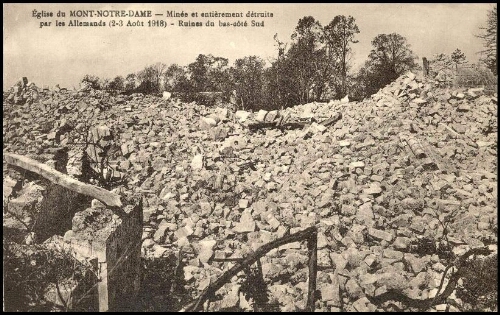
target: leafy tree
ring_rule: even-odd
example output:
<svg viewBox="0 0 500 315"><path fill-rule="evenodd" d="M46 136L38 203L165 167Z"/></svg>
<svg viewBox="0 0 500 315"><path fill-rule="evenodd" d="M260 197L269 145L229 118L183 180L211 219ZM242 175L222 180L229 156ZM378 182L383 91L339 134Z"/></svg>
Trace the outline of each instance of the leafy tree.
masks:
<svg viewBox="0 0 500 315"><path fill-rule="evenodd" d="M349 67L348 63L350 58L352 49L350 44L357 43L359 42L353 38L355 35L360 32L354 18L351 16L338 15L324 28L325 36L328 49L328 58L330 62L330 66L332 70L338 67L338 71L340 75L341 81L340 87L336 89L343 97L346 93L347 75Z"/></svg>
<svg viewBox="0 0 500 315"><path fill-rule="evenodd" d="M365 96L375 93L379 89L388 84L407 71L418 67L415 61L416 57L411 50L406 38L396 33L390 34L380 34L375 37L372 42L373 47L363 68L360 72L364 74L363 79L366 86Z"/></svg>
<svg viewBox="0 0 500 315"><path fill-rule="evenodd" d="M370 61L377 67L385 72L389 75L391 81L407 71L418 66L415 62L416 57L411 50L410 45L406 42L406 38L396 33L390 34L381 34L375 37L372 42L373 48L369 56Z"/></svg>
<svg viewBox="0 0 500 315"><path fill-rule="evenodd" d="M137 78L136 74L132 73L130 74L128 74L125 79L124 86L125 91L130 91L128 92L135 90L135 89L137 85Z"/></svg>
<svg viewBox="0 0 500 315"><path fill-rule="evenodd" d="M103 79L101 79L99 84L101 88L101 89L106 90L110 89L109 85L111 81L109 80L111 79L105 78Z"/></svg>
<svg viewBox="0 0 500 315"><path fill-rule="evenodd" d="M191 79L192 85L195 91L202 91L206 90L207 83L208 79L209 67L210 67L209 62L209 57L202 54L199 54L195 61L188 65L189 70L191 74Z"/></svg>
<svg viewBox="0 0 500 315"><path fill-rule="evenodd" d="M497 6L495 5L492 9L488 11L487 18L487 22L485 27L481 27L482 34L476 36L483 40L483 45L485 49L480 52L483 56L480 60L497 76L497 25L498 18L497 13Z"/></svg>
<svg viewBox="0 0 500 315"><path fill-rule="evenodd" d="M245 109L255 109L260 108L263 103L263 91L264 71L265 61L259 57L255 56L249 56L242 59L237 59L234 64L234 68L231 69L233 79L236 86L236 90L238 97L238 104Z"/></svg>
<svg viewBox="0 0 500 315"><path fill-rule="evenodd" d="M459 49L457 48L451 55L451 60L457 64L461 64L466 62L466 57L464 53Z"/></svg>
<svg viewBox="0 0 500 315"><path fill-rule="evenodd" d="M188 68L191 75L190 78L194 91L198 92L211 91L221 91L229 77L227 72L228 58L216 57L210 54L208 55L200 54L193 63L189 64Z"/></svg>
<svg viewBox="0 0 500 315"><path fill-rule="evenodd" d="M148 66L144 69L138 73L137 78L138 78L139 86L137 87L137 91L147 94L151 94L160 92L160 81L158 77L158 70L156 66L152 65L153 66Z"/></svg>
<svg viewBox="0 0 500 315"><path fill-rule="evenodd" d="M164 90L169 91L190 91L189 81L187 75L186 69L183 67L176 64L171 64L166 70L164 74Z"/></svg>
<svg viewBox="0 0 500 315"><path fill-rule="evenodd" d="M230 75L228 65L228 59L221 57L213 57L213 62L211 67L209 70L210 84L212 91L226 91L229 85L231 86L228 81L230 80Z"/></svg>
<svg viewBox="0 0 500 315"><path fill-rule="evenodd" d="M280 81L283 77L282 73L282 67L280 67L283 63L285 56L286 46L288 45L278 39L278 34L276 33L273 38L276 43L275 45L278 51L278 58L273 62L271 68L264 72L266 85L265 89L268 96L268 102L274 108L283 108L284 104L283 99L283 88L281 88ZM275 97L269 97L271 95Z"/></svg>
<svg viewBox="0 0 500 315"><path fill-rule="evenodd" d="M98 77L94 75L90 75L86 74L82 79L81 82L86 84L90 86L91 88L96 89L101 89L101 83L99 77Z"/></svg>
<svg viewBox="0 0 500 315"><path fill-rule="evenodd" d="M457 48L451 55L451 59L454 64L455 64L456 68L458 68L458 65L461 64L466 63L466 57L464 53L459 49Z"/></svg>
<svg viewBox="0 0 500 315"><path fill-rule="evenodd" d="M123 90L124 88L124 78L121 76L117 76L108 84L108 88L114 90Z"/></svg>
<svg viewBox="0 0 500 315"><path fill-rule="evenodd" d="M324 41L323 29L320 23L311 16L307 16L299 20L294 32L291 37L293 42L287 54L287 62L285 64L289 71L293 73L294 80L296 80L298 87L298 96L297 103L309 102L309 99L320 98L325 84L325 67L327 67L326 56L326 51ZM293 86L289 88L297 88Z"/></svg>

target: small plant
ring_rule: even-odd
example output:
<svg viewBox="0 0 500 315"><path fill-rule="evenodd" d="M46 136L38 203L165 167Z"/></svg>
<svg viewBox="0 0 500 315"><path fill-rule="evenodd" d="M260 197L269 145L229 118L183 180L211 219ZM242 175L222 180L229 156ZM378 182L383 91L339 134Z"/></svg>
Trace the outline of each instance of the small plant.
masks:
<svg viewBox="0 0 500 315"><path fill-rule="evenodd" d="M90 299L92 290L85 290L97 283L96 272L92 265L76 260L70 252L64 249L53 249L43 245L27 246L4 241L3 246L4 276L4 311L49 311L54 310L65 311L74 310L93 311L94 303L81 303ZM73 296L81 299L75 303L71 303ZM78 296L78 292L86 292L82 295Z"/></svg>
<svg viewBox="0 0 500 315"><path fill-rule="evenodd" d="M493 255L482 259L473 259L467 262L462 276L463 284L457 288L457 295L464 303L464 311L482 311L486 310L491 311L497 311L498 307L497 291L498 287L498 276L497 255Z"/></svg>

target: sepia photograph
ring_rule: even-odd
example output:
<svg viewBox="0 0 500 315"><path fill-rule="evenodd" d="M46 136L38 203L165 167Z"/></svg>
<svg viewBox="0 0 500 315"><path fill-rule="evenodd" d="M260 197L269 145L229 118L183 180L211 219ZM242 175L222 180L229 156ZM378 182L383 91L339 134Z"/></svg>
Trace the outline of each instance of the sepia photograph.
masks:
<svg viewBox="0 0 500 315"><path fill-rule="evenodd" d="M3 3L3 312L498 312L498 147L497 3Z"/></svg>

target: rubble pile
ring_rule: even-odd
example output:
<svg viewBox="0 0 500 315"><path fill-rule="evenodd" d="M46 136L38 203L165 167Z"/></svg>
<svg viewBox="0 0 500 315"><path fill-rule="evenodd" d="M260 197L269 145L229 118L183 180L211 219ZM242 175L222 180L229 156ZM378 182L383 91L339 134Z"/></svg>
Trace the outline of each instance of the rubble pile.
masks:
<svg viewBox="0 0 500 315"><path fill-rule="evenodd" d="M30 103L38 100L39 94L39 89L34 82L28 82L28 79L25 77L23 77L11 87L10 91L4 94L4 99L9 103L17 104Z"/></svg>
<svg viewBox="0 0 500 315"><path fill-rule="evenodd" d="M410 72L362 102L335 101L300 105L281 111L237 112L140 94L114 96L95 90L45 94L36 102L14 105L4 104L3 130L5 151L29 155L45 162L54 159L52 152L61 147L69 147L68 173L76 177L84 175L83 150L98 166L106 156L107 169L103 177L121 179L114 186L115 192L132 191L144 197L143 254L147 257L162 257L182 248L187 260L183 277L190 287L200 291L242 257L269 241L313 225L318 226L318 289L321 295L315 308L325 311L353 310L360 311L391 310L394 303L376 304L376 298L393 289L413 299L427 299L435 296L448 263L445 253L459 255L474 247L488 246L496 251L497 237L497 94L486 93L482 88L456 89L439 87L439 82L418 76ZM307 250L304 244L292 243L273 251L261 260L263 276L267 284L269 304L278 304L281 311L305 309L307 289ZM245 294L242 275L218 291L218 300L210 304L212 310L238 308L249 309L254 301ZM450 303L435 305L434 310L457 310L461 299L452 293ZM284 121L302 123L304 128L280 128ZM252 124L277 121L277 125L261 124L256 130L248 128Z"/></svg>

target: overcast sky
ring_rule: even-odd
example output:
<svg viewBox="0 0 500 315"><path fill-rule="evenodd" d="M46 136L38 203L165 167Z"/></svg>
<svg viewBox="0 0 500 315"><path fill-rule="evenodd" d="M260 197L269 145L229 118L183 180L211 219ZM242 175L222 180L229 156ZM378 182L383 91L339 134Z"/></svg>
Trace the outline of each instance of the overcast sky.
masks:
<svg viewBox="0 0 500 315"><path fill-rule="evenodd" d="M457 48L462 49L469 61L476 62L480 56L476 53L482 49L482 41L474 36L479 33L479 27L485 25L488 11L494 4L284 4L239 4L3 4L3 38L4 90L16 82L20 77L25 76L38 86L59 84L63 87L75 87L85 74L94 74L104 79L139 71L148 65L158 62L186 65L194 61L198 54L211 54L228 58L231 65L238 58L250 55L256 55L269 60L276 57L277 53L273 37L276 32L281 41L290 42L290 36L300 18L311 15L323 25L327 24L337 15L353 15L360 30L356 38L359 42L353 46L354 54L352 59L355 69L365 61L370 51L372 39L379 34L396 32L406 37L413 51L420 59L438 53L451 53ZM169 25L165 28L147 28L147 18L140 18L145 27L54 27L55 20L64 21L67 25L70 20L91 21L104 20L108 25L111 18L69 18L69 10L98 10L102 9L137 10L150 10L155 14L172 10L189 12L241 12L245 15L248 11L273 13L273 18L211 18L216 27L178 27L178 20L206 22L207 18L162 18L170 22L176 22L175 26ZM218 20L227 21L248 20L264 21L264 27L218 27ZM59 10L66 12L66 18L47 18L37 19L32 16L32 10L53 12L55 16ZM40 21L52 21L52 26L40 28ZM126 22L138 18L114 18Z"/></svg>

